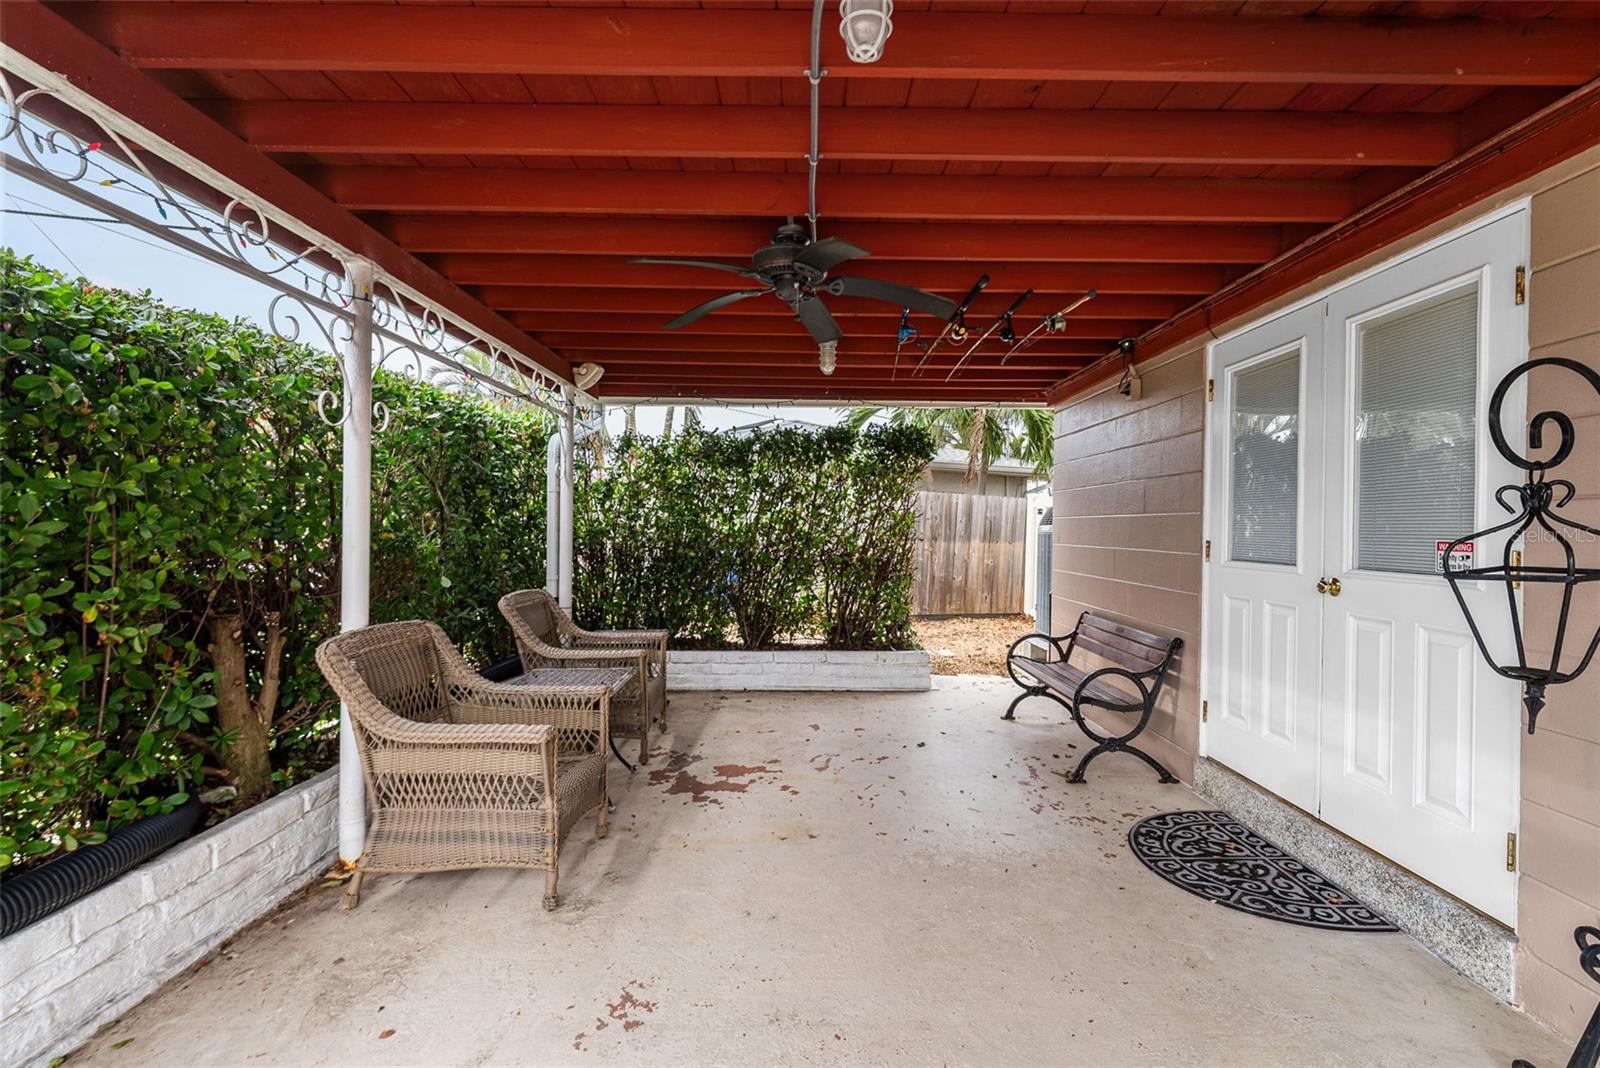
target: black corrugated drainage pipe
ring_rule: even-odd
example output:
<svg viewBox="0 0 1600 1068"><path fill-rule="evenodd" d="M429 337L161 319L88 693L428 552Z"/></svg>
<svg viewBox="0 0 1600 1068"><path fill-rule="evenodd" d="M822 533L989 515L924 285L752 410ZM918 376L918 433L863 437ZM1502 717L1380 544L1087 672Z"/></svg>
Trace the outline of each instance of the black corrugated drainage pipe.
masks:
<svg viewBox="0 0 1600 1068"><path fill-rule="evenodd" d="M0 882L0 937L4 937L39 920L95 890L187 837L203 821L204 805L193 798L172 812L144 818L111 832L104 843L85 847Z"/></svg>
<svg viewBox="0 0 1600 1068"><path fill-rule="evenodd" d="M523 674L522 663L519 656L514 656L480 669L480 675L489 681L498 682L503 682Z"/></svg>

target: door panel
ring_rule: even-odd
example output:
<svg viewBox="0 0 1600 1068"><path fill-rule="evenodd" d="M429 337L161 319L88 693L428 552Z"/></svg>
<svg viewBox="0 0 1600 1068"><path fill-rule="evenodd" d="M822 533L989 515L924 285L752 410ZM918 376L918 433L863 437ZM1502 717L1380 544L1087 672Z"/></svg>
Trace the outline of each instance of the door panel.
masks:
<svg viewBox="0 0 1600 1068"><path fill-rule="evenodd" d="M1312 573L1322 559L1321 462L1308 443L1318 439L1323 414L1307 384L1320 366L1322 324L1320 311L1284 316L1218 347L1214 357L1215 395L1211 469L1207 476L1210 499L1224 503L1213 548L1207 609L1216 637L1203 643L1213 694L1207 754L1297 805L1311 809L1316 800L1320 618Z"/></svg>
<svg viewBox="0 0 1600 1068"><path fill-rule="evenodd" d="M1506 834L1516 828L1519 699L1516 685L1494 675L1478 655L1449 587L1438 574L1435 543L1491 524L1494 487L1521 480L1488 442L1485 405L1495 383L1525 356L1523 313L1513 304L1514 272L1525 246L1525 213L1500 220L1338 291L1328 298L1325 376L1327 482L1349 506L1326 511L1324 574L1341 580L1341 595L1323 598L1327 692L1323 707L1324 750L1319 809L1325 821L1498 919L1514 923L1514 875L1505 871ZM1509 637L1504 603L1490 604L1491 590L1466 592L1491 644ZM1476 546L1479 560L1498 553L1502 544ZM1386 753L1389 778L1370 769Z"/></svg>
<svg viewBox="0 0 1600 1068"><path fill-rule="evenodd" d="M1215 403L1209 408L1207 494L1213 551L1206 581L1206 752L1212 757L1497 919L1514 924L1516 875L1505 870L1506 835L1517 828L1520 693L1483 663L1439 568L1435 544L1490 525L1500 514L1493 490L1522 480L1487 439L1487 399L1498 380L1526 356L1526 317L1513 300L1515 270L1527 247L1527 212L1516 212L1336 290L1327 297L1212 346ZM1508 647L1512 638L1502 590L1462 584L1490 647ZM1476 545L1477 560L1499 558L1503 540ZM1525 408L1524 388L1508 395L1506 412ZM1337 593L1318 594L1318 578L1338 579ZM1513 440L1523 429L1516 419L1505 429Z"/></svg>
<svg viewBox="0 0 1600 1068"><path fill-rule="evenodd" d="M1344 718L1344 775L1386 793L1391 790L1393 779L1393 668L1394 626L1392 620L1367 618L1351 614L1346 617L1346 647L1348 651L1344 691L1354 712Z"/></svg>

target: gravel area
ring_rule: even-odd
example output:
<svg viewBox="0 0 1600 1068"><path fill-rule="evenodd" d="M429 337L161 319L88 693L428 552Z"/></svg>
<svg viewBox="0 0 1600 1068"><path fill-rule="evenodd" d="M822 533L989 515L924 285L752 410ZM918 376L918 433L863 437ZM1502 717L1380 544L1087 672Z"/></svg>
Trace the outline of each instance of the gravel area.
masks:
<svg viewBox="0 0 1600 1068"><path fill-rule="evenodd" d="M943 675L963 674L1004 675L1005 653L1015 639L1035 629L1033 618L1025 615L917 619L914 624L917 638L930 655L933 673Z"/></svg>

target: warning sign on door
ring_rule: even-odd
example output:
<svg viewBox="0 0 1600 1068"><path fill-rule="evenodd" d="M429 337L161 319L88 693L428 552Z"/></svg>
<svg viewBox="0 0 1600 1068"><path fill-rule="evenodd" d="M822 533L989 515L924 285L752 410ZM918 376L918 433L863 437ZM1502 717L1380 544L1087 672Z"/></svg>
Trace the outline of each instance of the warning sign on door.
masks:
<svg viewBox="0 0 1600 1068"><path fill-rule="evenodd" d="M1449 552L1449 569L1453 572L1472 568L1475 560L1475 546L1472 540L1456 544L1454 550ZM1436 544L1436 573L1443 574L1446 568L1446 554L1454 540L1438 540Z"/></svg>

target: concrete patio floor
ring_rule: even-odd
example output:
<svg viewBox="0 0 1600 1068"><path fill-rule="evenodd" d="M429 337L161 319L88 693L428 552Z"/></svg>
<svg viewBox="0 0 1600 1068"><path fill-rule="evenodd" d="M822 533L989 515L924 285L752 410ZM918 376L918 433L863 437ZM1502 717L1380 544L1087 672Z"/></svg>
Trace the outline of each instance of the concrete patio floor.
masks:
<svg viewBox="0 0 1600 1068"><path fill-rule="evenodd" d="M632 777L614 764L612 836L597 842L586 824L563 853L559 912L541 910L542 875L493 871L369 880L360 909L340 914L335 891L313 891L272 915L102 1033L68 1060L71 1067L171 1065L760 1064L1361 1065L1504 1065L1519 1055L1545 1066L1563 1065L1570 1050L1554 1035L1482 991L1402 935L1334 933L1269 922L1208 904L1156 878L1128 852L1125 831L1147 813L1203 805L1185 786L1159 786L1144 765L1119 755L1100 758L1083 787L1053 776L1085 743L1047 701L1025 703L1015 724L998 721L1012 690L999 678L947 677L927 694L678 694L655 762Z"/></svg>

